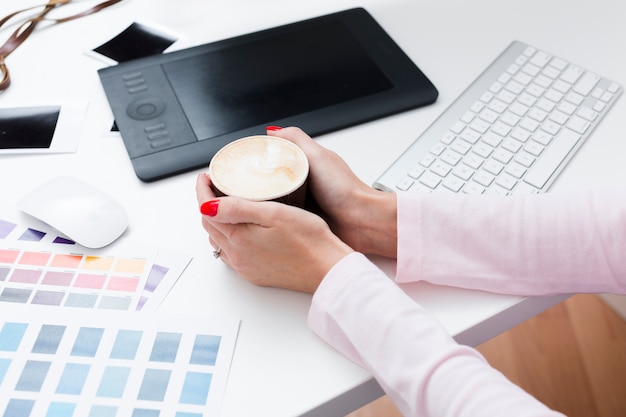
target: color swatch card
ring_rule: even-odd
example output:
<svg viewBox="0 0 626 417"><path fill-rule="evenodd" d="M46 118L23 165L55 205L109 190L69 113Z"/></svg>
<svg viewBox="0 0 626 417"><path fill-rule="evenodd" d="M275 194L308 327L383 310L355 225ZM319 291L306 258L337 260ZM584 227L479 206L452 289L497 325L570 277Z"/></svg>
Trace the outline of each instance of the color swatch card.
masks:
<svg viewBox="0 0 626 417"><path fill-rule="evenodd" d="M131 312L92 310L52 309L48 307L0 303L0 417L205 417L218 416L225 390L239 325L238 319L167 315L149 312Z"/></svg>
<svg viewBox="0 0 626 417"><path fill-rule="evenodd" d="M83 247L61 235L53 228L20 212L12 206L2 205L0 209L0 248L6 248L9 242L32 242L33 246L37 243L40 250L80 251L84 253L97 253ZM159 250L155 257L154 262L151 266L137 305L137 310L146 309L155 312L191 261L191 257L170 251Z"/></svg>
<svg viewBox="0 0 626 417"><path fill-rule="evenodd" d="M116 255L75 252L61 247L49 245L52 249L28 242L0 242L0 299L0 303L34 304L108 310L136 310L139 304L141 295L154 261L155 252L138 253L138 250L133 250L133 254L116 254Z"/></svg>

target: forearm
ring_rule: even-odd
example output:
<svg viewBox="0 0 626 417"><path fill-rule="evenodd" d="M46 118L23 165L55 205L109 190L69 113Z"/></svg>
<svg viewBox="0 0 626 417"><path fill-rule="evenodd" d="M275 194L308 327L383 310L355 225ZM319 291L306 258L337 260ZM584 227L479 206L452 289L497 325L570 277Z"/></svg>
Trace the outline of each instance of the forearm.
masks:
<svg viewBox="0 0 626 417"><path fill-rule="evenodd" d="M626 259L623 255L626 244L626 193L598 194L575 194L549 194L521 197L504 197L437 195L399 195L398 222L398 282L425 280L433 283L521 295L546 295L558 293L593 292L626 293Z"/></svg>
<svg viewBox="0 0 626 417"><path fill-rule="evenodd" d="M553 416L557 415L504 378L501 374L491 368L480 354L473 349L458 345L429 313L414 302L380 271L359 254L352 254L333 268L315 294L309 317L309 323L312 329L336 349L370 371L405 416Z"/></svg>

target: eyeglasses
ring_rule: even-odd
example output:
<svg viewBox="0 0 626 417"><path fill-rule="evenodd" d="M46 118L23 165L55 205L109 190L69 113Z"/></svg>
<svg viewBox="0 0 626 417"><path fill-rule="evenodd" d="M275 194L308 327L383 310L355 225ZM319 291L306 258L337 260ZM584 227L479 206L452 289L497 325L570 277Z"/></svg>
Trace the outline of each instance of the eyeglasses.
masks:
<svg viewBox="0 0 626 417"><path fill-rule="evenodd" d="M0 20L0 30L6 22L23 13L44 7L42 11L34 17L29 18L23 21L0 48L0 92L6 90L11 84L10 74L5 61L7 57L25 41L34 30L38 23L45 20L50 21L56 24L65 22L95 13L105 8L120 2L123 0L108 0L95 5L84 11L64 18L56 19L47 19L46 16L50 11L69 3L73 0L48 0L48 3L19 10L6 16Z"/></svg>

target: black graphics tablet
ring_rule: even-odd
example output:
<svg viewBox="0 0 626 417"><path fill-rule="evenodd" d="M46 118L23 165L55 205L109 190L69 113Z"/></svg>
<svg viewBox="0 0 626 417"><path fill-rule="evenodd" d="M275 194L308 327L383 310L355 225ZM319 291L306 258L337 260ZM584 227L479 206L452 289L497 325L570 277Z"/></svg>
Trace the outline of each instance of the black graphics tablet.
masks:
<svg viewBox="0 0 626 417"><path fill-rule="evenodd" d="M208 165L213 155L224 145L240 137L263 133L267 125L298 126L313 136L344 128L434 102L439 94L432 83L364 9L358 8L169 53L142 58L99 70L99 75L136 174L142 181L152 181Z"/></svg>

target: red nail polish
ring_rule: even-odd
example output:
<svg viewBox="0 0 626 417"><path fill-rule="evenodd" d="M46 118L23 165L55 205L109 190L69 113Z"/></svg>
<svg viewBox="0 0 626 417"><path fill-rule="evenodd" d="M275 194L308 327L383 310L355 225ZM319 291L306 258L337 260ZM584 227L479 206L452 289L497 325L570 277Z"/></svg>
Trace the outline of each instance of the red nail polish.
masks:
<svg viewBox="0 0 626 417"><path fill-rule="evenodd" d="M282 129L282 127L278 126L267 126L266 129L266 131L278 131Z"/></svg>
<svg viewBox="0 0 626 417"><path fill-rule="evenodd" d="M210 201L203 203L200 208L201 213L208 216L213 217L217 215L220 200L210 200Z"/></svg>

